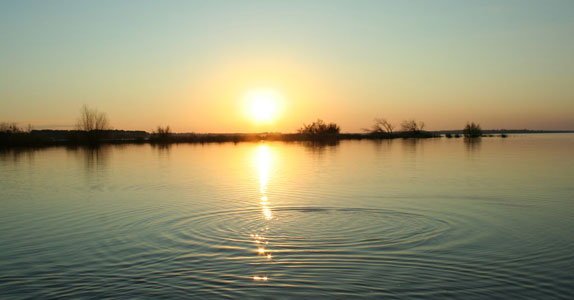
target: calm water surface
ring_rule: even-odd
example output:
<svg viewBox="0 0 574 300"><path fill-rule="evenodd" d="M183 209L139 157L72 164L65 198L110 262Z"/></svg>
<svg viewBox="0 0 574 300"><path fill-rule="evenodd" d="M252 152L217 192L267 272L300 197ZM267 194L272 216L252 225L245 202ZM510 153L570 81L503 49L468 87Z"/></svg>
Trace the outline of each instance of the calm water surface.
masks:
<svg viewBox="0 0 574 300"><path fill-rule="evenodd" d="M535 299L574 299L574 134L547 134L489 138L472 143L459 139L371 141L349 141L327 146L280 142L227 144L154 146L146 145L110 146L95 149L50 148L39 151L0 151L0 298L134 299L225 298L250 299L384 298Z"/></svg>

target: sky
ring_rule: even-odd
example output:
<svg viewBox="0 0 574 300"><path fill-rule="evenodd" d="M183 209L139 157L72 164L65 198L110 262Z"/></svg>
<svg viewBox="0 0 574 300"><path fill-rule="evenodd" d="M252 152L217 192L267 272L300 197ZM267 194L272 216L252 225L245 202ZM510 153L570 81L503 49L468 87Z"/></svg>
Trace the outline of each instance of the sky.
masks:
<svg viewBox="0 0 574 300"><path fill-rule="evenodd" d="M0 1L0 122L15 122L37 128L72 129L84 104L106 113L114 129L152 130L156 127L168 125L176 132L293 132L302 125L318 118L339 124L343 132L358 132L371 126L374 118L384 118L396 124L408 118L424 121L428 130L460 129L469 121L479 122L485 129L514 128L574 130L574 1L314 1L120 1ZM246 96L262 90L271 90L277 97L276 115L263 122L246 112Z"/></svg>

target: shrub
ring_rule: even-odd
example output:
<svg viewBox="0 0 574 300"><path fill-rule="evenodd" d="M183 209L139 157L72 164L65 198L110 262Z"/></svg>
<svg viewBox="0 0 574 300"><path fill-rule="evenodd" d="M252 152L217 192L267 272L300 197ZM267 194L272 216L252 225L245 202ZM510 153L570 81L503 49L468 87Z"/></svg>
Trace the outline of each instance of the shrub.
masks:
<svg viewBox="0 0 574 300"><path fill-rule="evenodd" d="M85 104L80 111L80 116L77 122L77 126L78 130L85 131L93 131L97 130L101 131L110 129L109 123L107 117L104 113L100 112L96 109L91 109Z"/></svg>
<svg viewBox="0 0 574 300"><path fill-rule="evenodd" d="M476 123L472 122L471 123L467 123L463 130L463 135L468 138L474 138L482 136L482 131L480 125Z"/></svg>
<svg viewBox="0 0 574 300"><path fill-rule="evenodd" d="M0 123L0 132L5 133L20 133L24 131L16 124L18 123L9 123L4 122Z"/></svg>
<svg viewBox="0 0 574 300"><path fill-rule="evenodd" d="M305 124L299 129L297 133L312 136L329 136L338 135L340 132L340 128L337 124L333 123L326 123L319 118L317 121L310 124Z"/></svg>
<svg viewBox="0 0 574 300"><path fill-rule="evenodd" d="M107 133L105 132L110 129L109 122L106 115L96 109L89 108L87 105L84 105L80 112L80 116L77 122L77 129L83 133L84 142L91 144L98 144L104 137Z"/></svg>
<svg viewBox="0 0 574 300"><path fill-rule="evenodd" d="M388 135L392 134L395 128L395 126L394 125L383 118L376 118L372 127L370 130L367 129L368 132L372 134L388 134Z"/></svg>
<svg viewBox="0 0 574 300"><path fill-rule="evenodd" d="M152 135L152 139L160 142L164 142L168 141L171 135L171 130L169 126L164 127L158 126L156 130L157 131L154 131Z"/></svg>
<svg viewBox="0 0 574 300"><path fill-rule="evenodd" d="M419 133L423 131L425 125L424 122L420 122L413 119L411 120L406 120L401 123L401 127L404 132L409 132L414 134Z"/></svg>

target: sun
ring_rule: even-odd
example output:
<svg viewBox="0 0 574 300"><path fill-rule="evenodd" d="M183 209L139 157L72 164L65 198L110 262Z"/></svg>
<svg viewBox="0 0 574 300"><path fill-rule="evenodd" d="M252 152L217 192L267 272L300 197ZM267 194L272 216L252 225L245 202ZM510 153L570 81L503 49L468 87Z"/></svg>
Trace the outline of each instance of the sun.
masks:
<svg viewBox="0 0 574 300"><path fill-rule="evenodd" d="M282 104L282 94L271 88L261 88L249 91L245 96L246 110L247 115L256 122L261 123L274 121L278 115Z"/></svg>

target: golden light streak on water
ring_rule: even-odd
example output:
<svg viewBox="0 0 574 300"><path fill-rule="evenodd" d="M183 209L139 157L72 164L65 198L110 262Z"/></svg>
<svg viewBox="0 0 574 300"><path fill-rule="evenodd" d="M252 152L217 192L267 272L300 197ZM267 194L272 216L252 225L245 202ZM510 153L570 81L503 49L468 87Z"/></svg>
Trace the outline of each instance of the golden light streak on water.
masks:
<svg viewBox="0 0 574 300"><path fill-rule="evenodd" d="M269 181L272 161L271 151L267 145L262 144L257 149L255 157L258 175L259 175L260 199L260 204L263 216L266 221L271 221L273 218L273 213L270 206L269 198L267 194L267 185ZM257 245L264 244L266 247L269 243L269 241L259 234L252 234L251 236ZM268 262L273 257L265 247L258 246L256 251L258 255L265 256ZM268 281L268 276L254 276L252 280L259 281ZM263 229L263 231L269 231L268 222Z"/></svg>
<svg viewBox="0 0 574 300"><path fill-rule="evenodd" d="M253 280L258 281L267 281L268 279L268 277L266 276L253 276Z"/></svg>

